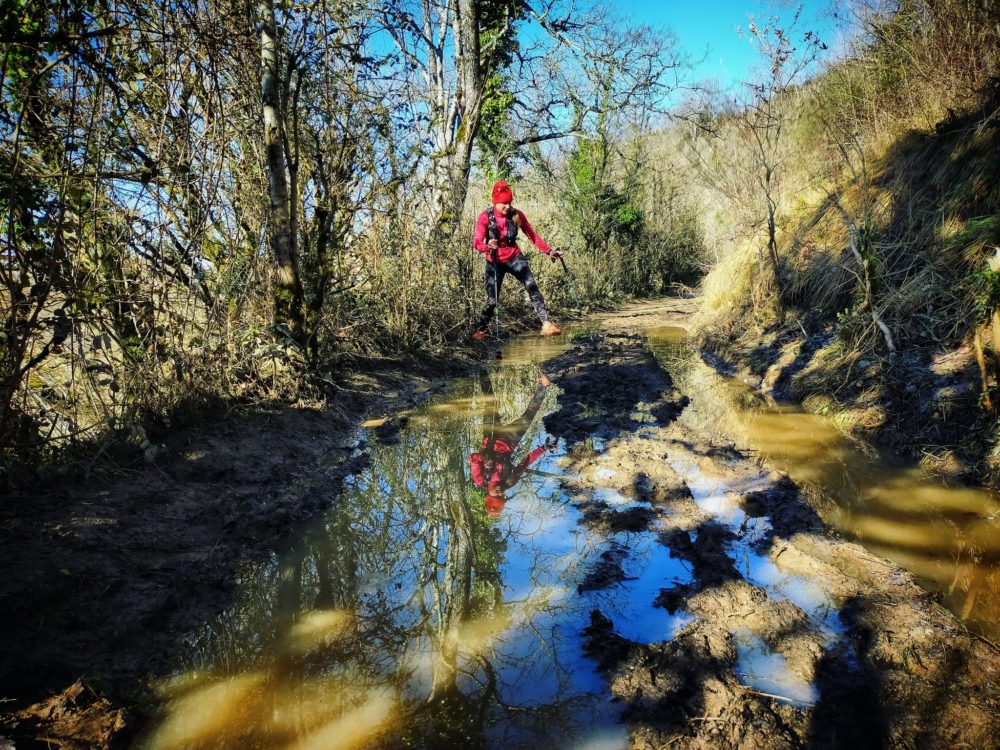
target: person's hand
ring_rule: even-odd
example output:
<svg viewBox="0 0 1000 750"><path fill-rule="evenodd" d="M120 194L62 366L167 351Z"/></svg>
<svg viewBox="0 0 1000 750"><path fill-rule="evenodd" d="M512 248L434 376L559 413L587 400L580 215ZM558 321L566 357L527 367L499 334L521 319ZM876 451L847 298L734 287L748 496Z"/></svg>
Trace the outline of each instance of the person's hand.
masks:
<svg viewBox="0 0 1000 750"><path fill-rule="evenodd" d="M556 249L552 249L549 254L550 258L554 262L561 258L564 254L562 250Z"/></svg>
<svg viewBox="0 0 1000 750"><path fill-rule="evenodd" d="M487 244L488 247L494 250L498 248L498 240L496 239L490 239Z"/></svg>

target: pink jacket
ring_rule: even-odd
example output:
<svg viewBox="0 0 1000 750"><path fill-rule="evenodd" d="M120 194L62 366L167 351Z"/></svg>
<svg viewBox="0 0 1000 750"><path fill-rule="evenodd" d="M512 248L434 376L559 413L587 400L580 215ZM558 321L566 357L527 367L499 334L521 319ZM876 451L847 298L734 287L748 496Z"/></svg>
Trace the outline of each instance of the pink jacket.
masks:
<svg viewBox="0 0 1000 750"><path fill-rule="evenodd" d="M485 487L490 494L501 492L516 483L529 465L535 461L546 452L547 446L543 445L532 450L515 468L509 458L515 448L502 439L496 439L493 443L493 451L496 462L493 472L488 478L486 474L483 454L478 452L470 455L470 465L473 482L476 487ZM484 437L482 450L487 451L490 441L489 437Z"/></svg>
<svg viewBox="0 0 1000 750"><path fill-rule="evenodd" d="M507 223L509 219L497 213L495 217L500 236L497 258L501 262L508 262L517 256L520 251L516 243L512 245L507 245ZM489 220L487 211L483 211L479 216L476 225L473 244L477 251L486 256L488 262L491 262L491 250L488 245L488 232ZM514 211L519 215L520 220L519 233L523 233L542 253L548 254L552 248L533 230L524 213L515 207Z"/></svg>

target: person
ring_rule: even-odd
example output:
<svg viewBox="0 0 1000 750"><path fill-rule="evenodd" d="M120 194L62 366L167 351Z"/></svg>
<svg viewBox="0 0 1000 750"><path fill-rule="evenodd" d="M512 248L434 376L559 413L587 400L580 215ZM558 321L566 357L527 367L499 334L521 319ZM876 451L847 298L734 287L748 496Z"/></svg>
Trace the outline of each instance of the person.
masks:
<svg viewBox="0 0 1000 750"><path fill-rule="evenodd" d="M498 425L496 421L497 406L488 374L484 372L479 376L483 393L492 398L484 420L484 435L480 451L470 454L470 468L474 486L485 491L485 508L487 515L494 518L499 516L506 503L506 493L519 481L530 466L547 451L553 449L556 444L548 441L530 451L519 463L515 464L513 458L517 446L531 425L544 399L545 391L552 383L544 373L540 374L539 381L542 387L537 390L522 415L513 421Z"/></svg>
<svg viewBox="0 0 1000 750"><path fill-rule="evenodd" d="M494 184L492 190L492 207L479 215L475 229L473 245L486 259L486 280L487 302L473 336L476 341L486 340L488 327L496 309L503 279L507 273L513 275L525 288L542 325L540 333L544 336L560 335L561 331L550 319L544 300L526 260L520 251L517 241L519 233L523 233L540 251L554 261L561 257L562 253L553 249L535 232L522 211L513 207L513 192L508 183L502 180Z"/></svg>

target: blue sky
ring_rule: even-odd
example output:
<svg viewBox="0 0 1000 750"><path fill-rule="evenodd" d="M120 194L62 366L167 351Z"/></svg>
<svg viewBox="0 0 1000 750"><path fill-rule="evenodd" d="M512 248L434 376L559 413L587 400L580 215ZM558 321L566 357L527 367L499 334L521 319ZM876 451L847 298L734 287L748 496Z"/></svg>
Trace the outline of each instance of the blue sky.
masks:
<svg viewBox="0 0 1000 750"><path fill-rule="evenodd" d="M615 0L614 6L622 16L629 17L636 23L669 28L678 36L682 47L694 58L706 57L695 71L695 79L714 78L725 88L733 87L746 77L754 61L754 52L748 39L739 37L737 27L746 28L749 13L761 22L773 15L789 19L794 11L789 9L789 3L759 2L752 0L705 0L698 2L675 0ZM829 46L832 51L839 46L835 24L830 15L831 0L807 0L803 5L803 12L797 28L803 33L814 29Z"/></svg>

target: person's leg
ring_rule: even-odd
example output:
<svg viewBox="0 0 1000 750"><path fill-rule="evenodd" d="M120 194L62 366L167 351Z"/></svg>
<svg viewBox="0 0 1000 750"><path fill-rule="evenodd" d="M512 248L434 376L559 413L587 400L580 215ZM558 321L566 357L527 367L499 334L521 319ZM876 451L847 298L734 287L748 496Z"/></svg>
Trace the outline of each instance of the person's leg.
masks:
<svg viewBox="0 0 1000 750"><path fill-rule="evenodd" d="M484 369L479 374L479 379L480 389L484 402L484 413L483 417L484 435L492 438L494 430L498 424L499 416L498 404L496 395L493 389L489 371Z"/></svg>
<svg viewBox="0 0 1000 750"><path fill-rule="evenodd" d="M542 324L541 332L542 336L559 335L562 331L551 322L541 293L526 260L519 254L510 263L510 272L520 281L527 291L537 314Z"/></svg>
<svg viewBox="0 0 1000 750"><path fill-rule="evenodd" d="M519 254L509 264L509 271L525 288L540 320L543 324L549 321L549 315L541 293L525 258Z"/></svg>
<svg viewBox="0 0 1000 750"><path fill-rule="evenodd" d="M535 393L522 414L510 422L497 426L494 432L495 436L505 439L514 446L518 444L533 422L546 395L545 387L540 387Z"/></svg>
<svg viewBox="0 0 1000 750"><path fill-rule="evenodd" d="M487 295L487 303L483 310L479 321L476 327L477 332L487 330L496 310L503 278L507 269L506 264L498 262L497 264L486 262L485 283Z"/></svg>

